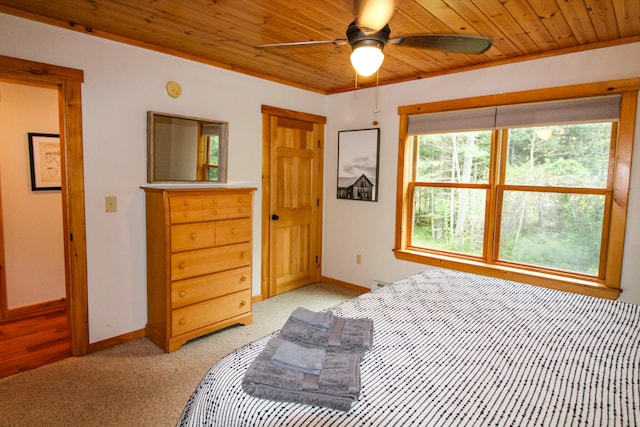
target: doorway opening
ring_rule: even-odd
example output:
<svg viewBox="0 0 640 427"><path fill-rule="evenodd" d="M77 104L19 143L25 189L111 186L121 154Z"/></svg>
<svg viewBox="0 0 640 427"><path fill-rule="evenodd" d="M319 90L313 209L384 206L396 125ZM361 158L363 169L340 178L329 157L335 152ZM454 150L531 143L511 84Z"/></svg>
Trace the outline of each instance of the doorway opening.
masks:
<svg viewBox="0 0 640 427"><path fill-rule="evenodd" d="M64 353L76 356L85 355L88 351L89 338L88 323L87 274L84 204L84 184L82 146L81 89L83 71L19 59L0 56L0 80L20 85L43 87L53 89L57 92L59 120L60 185L62 210L62 230L65 285L64 298L12 309L7 305L7 292L4 268L0 268L0 341L6 341L2 347L8 349L0 352L0 377L9 375L48 363L60 356L52 356L57 346ZM19 334L35 325L46 325L50 333L33 334L18 340ZM37 354L36 348L51 347L50 354ZM4 246L0 244L0 267L4 267ZM67 325L68 335L62 334L63 324ZM16 350L21 357L15 357Z"/></svg>

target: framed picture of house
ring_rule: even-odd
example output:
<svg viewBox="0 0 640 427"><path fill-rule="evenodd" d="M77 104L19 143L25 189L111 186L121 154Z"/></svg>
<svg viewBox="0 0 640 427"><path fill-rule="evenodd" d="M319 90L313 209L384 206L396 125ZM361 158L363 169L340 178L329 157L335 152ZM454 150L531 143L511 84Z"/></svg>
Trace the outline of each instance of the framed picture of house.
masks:
<svg viewBox="0 0 640 427"><path fill-rule="evenodd" d="M28 138L30 161L32 191L51 190L61 190L61 155L59 134L54 134L28 133Z"/></svg>
<svg viewBox="0 0 640 427"><path fill-rule="evenodd" d="M338 162L337 185L337 199L343 199L369 201L378 201L378 180L380 129L376 128L355 130L338 131Z"/></svg>

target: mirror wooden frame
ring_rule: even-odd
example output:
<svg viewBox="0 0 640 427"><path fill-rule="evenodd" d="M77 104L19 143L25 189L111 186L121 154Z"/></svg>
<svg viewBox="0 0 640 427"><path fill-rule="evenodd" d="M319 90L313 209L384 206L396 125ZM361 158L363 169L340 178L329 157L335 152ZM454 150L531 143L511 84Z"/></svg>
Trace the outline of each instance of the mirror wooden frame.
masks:
<svg viewBox="0 0 640 427"><path fill-rule="evenodd" d="M228 122L216 120L151 111L147 111L147 183L154 183L182 182L203 183L227 183L227 178L228 127ZM164 118L195 122L198 126L198 141L194 143L194 153L188 153L196 160L195 169L195 179L156 179L157 175L156 167L157 135L156 126L158 118ZM202 148L202 128L209 125L216 125L220 127L219 138L218 173L218 179L214 181L198 177L207 173L201 170L202 167L206 167L206 153Z"/></svg>

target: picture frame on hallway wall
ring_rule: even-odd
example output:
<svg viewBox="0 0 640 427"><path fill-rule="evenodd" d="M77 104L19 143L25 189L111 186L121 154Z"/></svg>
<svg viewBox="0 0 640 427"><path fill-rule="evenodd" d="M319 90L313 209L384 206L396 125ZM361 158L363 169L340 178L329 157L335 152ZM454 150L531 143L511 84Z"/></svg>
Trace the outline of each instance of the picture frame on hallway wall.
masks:
<svg viewBox="0 0 640 427"><path fill-rule="evenodd" d="M28 144L30 160L31 183L32 191L55 190L61 190L61 155L59 134L35 133L28 133Z"/></svg>
<svg viewBox="0 0 640 427"><path fill-rule="evenodd" d="M378 202L378 188L380 128L338 131L338 161L337 184L337 199L343 199Z"/></svg>

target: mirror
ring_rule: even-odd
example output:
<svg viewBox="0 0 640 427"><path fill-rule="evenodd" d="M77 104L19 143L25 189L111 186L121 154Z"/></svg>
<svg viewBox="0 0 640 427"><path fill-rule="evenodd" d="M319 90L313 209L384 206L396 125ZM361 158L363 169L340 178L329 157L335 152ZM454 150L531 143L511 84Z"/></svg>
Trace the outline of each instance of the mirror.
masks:
<svg viewBox="0 0 640 427"><path fill-rule="evenodd" d="M225 183L227 178L227 163L226 159L228 135L228 122L175 115L149 111L147 115L147 137L148 141L147 177L149 183L185 181L195 181Z"/></svg>

